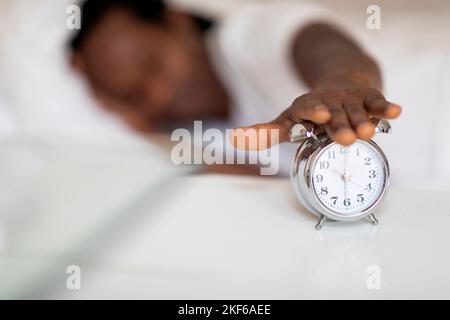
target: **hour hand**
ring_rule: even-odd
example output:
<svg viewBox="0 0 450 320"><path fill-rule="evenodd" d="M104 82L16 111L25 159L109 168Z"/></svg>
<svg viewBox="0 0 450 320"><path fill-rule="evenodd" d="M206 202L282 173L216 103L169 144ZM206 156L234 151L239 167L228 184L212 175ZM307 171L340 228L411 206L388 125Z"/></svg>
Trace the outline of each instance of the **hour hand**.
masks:
<svg viewBox="0 0 450 320"><path fill-rule="evenodd" d="M346 176L345 175L336 169L334 169L334 172L338 174L342 177Z"/></svg>
<svg viewBox="0 0 450 320"><path fill-rule="evenodd" d="M345 182L351 181L352 180L351 177L352 179L351 175L339 172L337 169L334 169L334 172L340 175L342 180Z"/></svg>

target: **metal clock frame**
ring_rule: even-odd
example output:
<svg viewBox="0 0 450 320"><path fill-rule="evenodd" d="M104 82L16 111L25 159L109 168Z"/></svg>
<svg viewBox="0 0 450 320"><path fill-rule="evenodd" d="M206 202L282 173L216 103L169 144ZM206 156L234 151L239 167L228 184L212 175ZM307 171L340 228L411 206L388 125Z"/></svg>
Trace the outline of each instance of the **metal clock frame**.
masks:
<svg viewBox="0 0 450 320"><path fill-rule="evenodd" d="M345 216L326 207L320 200L315 192L312 171L320 154L329 146L336 143L325 133L316 136L313 132L308 132L301 124L303 131L300 133L305 141L301 145L298 149L291 169L291 180L295 191L298 198L305 207L307 209L319 217L319 220L315 227L319 231L327 218L335 221L350 222L363 219L368 218L372 224L379 224L373 213L380 205L385 197L389 186L390 170L388 161L384 153L381 149L374 141L370 140L366 141L362 140L357 141L364 144L379 154L383 165L384 179L381 193L375 201L367 208L357 214L349 216ZM381 120L377 127L377 132L382 133L390 133L391 129L390 124L385 120ZM300 139L291 136L291 140L297 141Z"/></svg>

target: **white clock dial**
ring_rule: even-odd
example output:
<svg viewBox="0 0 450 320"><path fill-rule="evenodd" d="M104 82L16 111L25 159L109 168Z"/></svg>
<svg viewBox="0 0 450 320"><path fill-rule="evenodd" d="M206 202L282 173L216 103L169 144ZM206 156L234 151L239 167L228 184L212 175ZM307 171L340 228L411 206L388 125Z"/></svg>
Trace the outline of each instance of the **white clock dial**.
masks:
<svg viewBox="0 0 450 320"><path fill-rule="evenodd" d="M314 191L321 204L338 215L345 216L357 215L372 206L382 195L385 185L385 169L382 156L372 147L367 143L358 141L349 147L344 147L334 143L331 144L322 150L319 154L312 169L312 178Z"/></svg>

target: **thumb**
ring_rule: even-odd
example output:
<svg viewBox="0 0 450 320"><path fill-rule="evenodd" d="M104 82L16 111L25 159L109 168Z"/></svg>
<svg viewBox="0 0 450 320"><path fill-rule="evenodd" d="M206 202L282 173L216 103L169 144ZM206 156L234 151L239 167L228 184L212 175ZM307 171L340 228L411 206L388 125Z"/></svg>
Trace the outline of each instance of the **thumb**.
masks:
<svg viewBox="0 0 450 320"><path fill-rule="evenodd" d="M236 149L248 151L257 151L267 149L279 144L280 143L289 141L289 134L291 128L295 123L287 119L283 121L280 117L271 122L253 125L252 126L236 128L232 130L229 138L231 143Z"/></svg>

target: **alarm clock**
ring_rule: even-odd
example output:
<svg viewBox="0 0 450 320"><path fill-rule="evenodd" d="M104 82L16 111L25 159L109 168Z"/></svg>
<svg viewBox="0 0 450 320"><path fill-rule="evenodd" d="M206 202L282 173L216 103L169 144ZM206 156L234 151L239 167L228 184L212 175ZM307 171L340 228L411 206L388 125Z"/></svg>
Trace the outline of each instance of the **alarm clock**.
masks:
<svg viewBox="0 0 450 320"><path fill-rule="evenodd" d="M314 134L314 128L309 130L302 124L296 124L291 130L290 134L291 142L301 142L292 165L291 174L291 181L298 198L305 208L319 217L315 229L320 230L324 222L328 219L333 221L350 222L367 218L373 225L379 224L374 212L383 201L389 186L389 177L390 173L388 161L384 153L378 145L372 140L358 140L350 146L342 146L333 141L326 133ZM391 133L390 123L383 119L378 122L376 129L376 133Z"/></svg>

